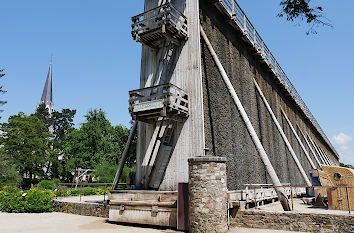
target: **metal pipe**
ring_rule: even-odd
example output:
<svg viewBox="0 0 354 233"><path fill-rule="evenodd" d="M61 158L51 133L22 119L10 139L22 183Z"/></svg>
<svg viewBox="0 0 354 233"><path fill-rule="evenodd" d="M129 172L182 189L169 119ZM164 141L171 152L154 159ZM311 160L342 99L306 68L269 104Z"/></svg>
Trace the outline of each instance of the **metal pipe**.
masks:
<svg viewBox="0 0 354 233"><path fill-rule="evenodd" d="M293 158L301 174L307 185L311 186L311 183L304 170L300 162L297 157L297 156L290 143L285 134L278 121L269 104L267 100L259 86L255 79L253 79L253 81L258 92L266 107L278 130Z"/></svg>
<svg viewBox="0 0 354 233"><path fill-rule="evenodd" d="M121 175L125 164L129 149L134 138L134 135L137 128L138 123L139 122L135 121L132 128L128 138L128 140L126 144L125 148L122 155L118 169L116 173L114 181L112 185L112 190L114 190L116 188L119 181L119 179Z"/></svg>
<svg viewBox="0 0 354 233"><path fill-rule="evenodd" d="M296 138L305 154L310 164L313 169L316 169L316 167L311 158L308 152L304 146L301 140L296 131L291 122L287 116L285 112L282 108L281 106L280 108L282 113L291 129Z"/></svg>
<svg viewBox="0 0 354 233"><path fill-rule="evenodd" d="M233 87L224 69L213 48L201 25L200 29L202 37L207 45L210 52L215 62L231 96L244 122L251 137L262 160L268 173L271 178L274 185L277 186L282 186L279 179L261 143L251 122L248 117L246 112ZM276 187L275 189L277 192L280 201L285 211L290 211L289 202L284 192L283 188Z"/></svg>

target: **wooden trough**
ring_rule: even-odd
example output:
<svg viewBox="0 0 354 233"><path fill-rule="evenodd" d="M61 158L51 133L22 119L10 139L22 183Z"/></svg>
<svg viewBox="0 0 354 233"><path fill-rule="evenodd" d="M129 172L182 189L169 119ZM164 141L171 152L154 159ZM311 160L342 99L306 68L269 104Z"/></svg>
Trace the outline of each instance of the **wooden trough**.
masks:
<svg viewBox="0 0 354 233"><path fill-rule="evenodd" d="M175 227L177 226L177 192L173 191L158 191L136 190L111 190L109 196L110 202L109 221L116 222L143 224L162 226Z"/></svg>

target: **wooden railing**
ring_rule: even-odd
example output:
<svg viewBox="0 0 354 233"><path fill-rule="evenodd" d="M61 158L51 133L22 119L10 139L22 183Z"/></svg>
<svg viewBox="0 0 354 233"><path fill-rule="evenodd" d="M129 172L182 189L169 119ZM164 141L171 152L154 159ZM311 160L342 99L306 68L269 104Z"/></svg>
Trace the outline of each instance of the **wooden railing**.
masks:
<svg viewBox="0 0 354 233"><path fill-rule="evenodd" d="M168 3L162 5L147 11L136 16L132 17L132 35L135 40L146 44L149 46L156 46L150 41L154 41L159 39L162 37L167 37L172 40L178 43L178 40L182 40L186 39L188 34L187 29L187 19L172 3L168 2Z"/></svg>
<svg viewBox="0 0 354 233"><path fill-rule="evenodd" d="M188 96L183 90L176 86L170 83L146 88L144 88L130 91L129 94L130 95L129 102L129 110L132 115L147 112L154 111L163 109L167 112L174 112L178 115L186 117L188 114Z"/></svg>
<svg viewBox="0 0 354 233"><path fill-rule="evenodd" d="M321 135L328 145L332 149L335 154L336 152L332 145L325 134L315 118L312 114L303 100L291 82L262 39L255 28L250 21L246 15L240 7L236 0L216 0L217 4L221 4L224 8L229 13L231 18L236 24L238 28L243 34L247 38L248 42L252 44L255 49L272 71L274 74L283 85L290 95L301 109L306 116L312 123L317 130Z"/></svg>
<svg viewBox="0 0 354 233"><path fill-rule="evenodd" d="M354 186L345 186L347 185L339 186L302 186L286 184L282 184L281 186L275 186L271 184L245 184L245 189L239 190L228 191L228 199L230 206L238 206L242 202L247 205L251 203L256 207L257 207L259 203L266 201L272 201L278 198L275 188L280 188L284 189L285 195L291 200L292 209L294 209L293 197L301 196L306 194L306 189L326 189L335 190L340 189L343 193L346 200L346 204L348 207L349 215L353 209L351 207L353 206L351 201L353 198L352 192L353 193ZM338 200L344 200L342 198Z"/></svg>

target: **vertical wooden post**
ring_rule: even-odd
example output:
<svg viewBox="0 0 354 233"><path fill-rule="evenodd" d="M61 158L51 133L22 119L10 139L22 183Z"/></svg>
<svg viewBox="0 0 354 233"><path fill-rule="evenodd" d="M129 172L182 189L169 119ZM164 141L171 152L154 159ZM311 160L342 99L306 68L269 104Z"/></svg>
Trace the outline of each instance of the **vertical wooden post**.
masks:
<svg viewBox="0 0 354 233"><path fill-rule="evenodd" d="M254 197L255 209L257 209L257 199L256 190L256 186L254 186Z"/></svg>
<svg viewBox="0 0 354 233"><path fill-rule="evenodd" d="M346 192L348 205L349 215L351 213L351 209L350 198L348 192L348 187L346 187Z"/></svg>
<svg viewBox="0 0 354 233"><path fill-rule="evenodd" d="M188 183L179 183L178 186L178 191L177 210L178 214L177 219L177 230L180 230L187 231L189 227L189 220L188 222L189 216L189 204Z"/></svg>
<svg viewBox="0 0 354 233"><path fill-rule="evenodd" d="M290 185L291 192L290 196L291 195L292 211L293 209L294 211L294 207L293 196L293 189Z"/></svg>

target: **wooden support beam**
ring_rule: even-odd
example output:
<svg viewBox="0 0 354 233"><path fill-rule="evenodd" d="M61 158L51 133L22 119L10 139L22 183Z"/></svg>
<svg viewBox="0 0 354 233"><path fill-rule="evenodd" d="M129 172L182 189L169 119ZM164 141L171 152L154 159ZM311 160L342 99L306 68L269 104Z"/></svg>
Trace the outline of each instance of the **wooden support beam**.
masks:
<svg viewBox="0 0 354 233"><path fill-rule="evenodd" d="M321 164L321 163L316 153L310 144L304 133L302 131L299 125L297 123L297 126L306 143L310 149L314 157L320 168L322 167Z"/></svg>
<svg viewBox="0 0 354 233"><path fill-rule="evenodd" d="M316 145L312 139L306 131L306 134L309 139L311 143L315 149L321 160L322 164L326 165L326 164L323 158L322 157L322 156Z"/></svg>
<svg viewBox="0 0 354 233"><path fill-rule="evenodd" d="M135 133L137 128L138 123L139 122L135 121L132 128L127 141L125 148L122 155L118 169L116 173L114 181L111 189L113 190L116 188L119 181L119 179L123 170L126 160L130 147L134 138Z"/></svg>
<svg viewBox="0 0 354 233"><path fill-rule="evenodd" d="M201 35L205 42L214 60L214 61L218 68L223 80L226 85L229 92L242 118L251 137L262 160L265 166L266 170L271 178L277 192L280 201L284 210L287 211L291 211L288 199L285 194L284 188L280 187L281 183L276 173L260 140L258 137L256 132L246 112L229 79L218 57L201 25L200 29Z"/></svg>
<svg viewBox="0 0 354 233"><path fill-rule="evenodd" d="M306 156L308 160L311 165L312 169L316 169L316 167L311 158L308 152L302 142L296 131L291 122L287 116L285 112L281 106L280 108L282 113L287 122L296 138L302 149Z"/></svg>
<svg viewBox="0 0 354 233"><path fill-rule="evenodd" d="M257 90L267 109L280 134L284 141L298 168L303 178L308 186L311 186L311 183L299 160L289 141L286 136L278 121L269 104L267 100L259 86L255 79L253 79L253 81Z"/></svg>
<svg viewBox="0 0 354 233"><path fill-rule="evenodd" d="M150 177L151 171L155 163L156 158L159 151L159 149L161 145L161 139L163 138L164 134L169 122L168 121L164 121L162 124L160 131L158 135L155 148L152 154L149 162L147 167L144 179L144 182L147 186Z"/></svg>
<svg viewBox="0 0 354 233"><path fill-rule="evenodd" d="M143 172L143 180L147 179L146 178L147 168L148 166L153 153L156 148L157 139L160 132L161 127L163 123L163 120L159 120L158 122L157 120L156 126L148 147L145 154L142 164Z"/></svg>

